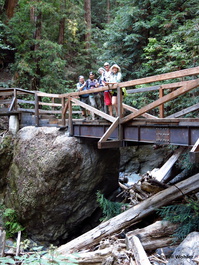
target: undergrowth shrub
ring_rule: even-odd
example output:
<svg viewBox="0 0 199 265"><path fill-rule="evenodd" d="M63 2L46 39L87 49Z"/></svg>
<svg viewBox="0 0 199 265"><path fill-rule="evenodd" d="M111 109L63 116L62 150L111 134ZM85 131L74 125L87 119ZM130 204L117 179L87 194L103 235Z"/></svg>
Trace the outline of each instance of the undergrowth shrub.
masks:
<svg viewBox="0 0 199 265"><path fill-rule="evenodd" d="M5 210L2 210L3 214L3 219L6 232L7 239L8 238L14 236L17 232L22 231L25 229L19 222L18 219L17 215L15 210L10 208L6 208Z"/></svg>
<svg viewBox="0 0 199 265"><path fill-rule="evenodd" d="M178 224L178 227L173 235L173 237L181 239L183 239L190 233L194 231L199 231L199 200L188 199L188 203L184 204L173 205L165 206L157 210L157 213L165 220Z"/></svg>
<svg viewBox="0 0 199 265"><path fill-rule="evenodd" d="M99 204L100 208L101 208L103 213L103 217L99 220L101 221L105 221L119 214L123 211L124 208L126 208L126 204L118 202L113 202L105 198L103 194L99 191L97 193L97 201Z"/></svg>

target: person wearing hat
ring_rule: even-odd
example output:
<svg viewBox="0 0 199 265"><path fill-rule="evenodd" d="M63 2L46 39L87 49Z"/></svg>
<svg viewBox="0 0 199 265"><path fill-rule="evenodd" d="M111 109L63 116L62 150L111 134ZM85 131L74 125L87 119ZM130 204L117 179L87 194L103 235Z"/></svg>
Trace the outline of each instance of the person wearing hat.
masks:
<svg viewBox="0 0 199 265"><path fill-rule="evenodd" d="M110 67L111 75L110 73L109 83L117 83L121 82L122 76L121 72L121 68L116 64L113 64L111 68ZM115 110L117 117L118 115L117 98L117 92L115 89L112 94L112 105Z"/></svg>
<svg viewBox="0 0 199 265"><path fill-rule="evenodd" d="M79 81L76 85L77 89L78 92L82 91L87 90L86 86L86 82L85 81L84 76L80 75L79 77ZM80 95L80 101L82 101L82 102L87 104L90 105L89 94L82 94L84 95ZM82 112L82 116L85 120L87 116L87 112L85 108L84 110L84 108L80 106Z"/></svg>
<svg viewBox="0 0 199 265"><path fill-rule="evenodd" d="M104 75L107 83L108 81L109 83L110 73L111 75L110 64L107 62L104 63L104 68L105 70Z"/></svg>
<svg viewBox="0 0 199 265"><path fill-rule="evenodd" d="M102 74L101 75L100 80L101 78L101 84L102 82L103 86L105 86L107 81L109 78L111 72L110 71L110 66L108 62L104 63L104 68L102 68L102 67L98 69L98 73ZM106 90L108 91L104 91L103 99L104 101L105 106L104 106L106 114L107 112L107 106L108 108L108 112L111 116L113 115L112 108L112 97L110 91Z"/></svg>

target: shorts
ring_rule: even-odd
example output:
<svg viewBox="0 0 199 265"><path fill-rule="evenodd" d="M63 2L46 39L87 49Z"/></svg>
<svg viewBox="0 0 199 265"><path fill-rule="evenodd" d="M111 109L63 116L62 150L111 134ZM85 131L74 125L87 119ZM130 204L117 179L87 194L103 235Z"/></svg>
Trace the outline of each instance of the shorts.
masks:
<svg viewBox="0 0 199 265"><path fill-rule="evenodd" d="M82 97L81 96L80 101L86 104L91 105L90 103L89 96L87 97ZM80 108L81 110L85 110L84 109L86 108L83 108L81 105Z"/></svg>
<svg viewBox="0 0 199 265"><path fill-rule="evenodd" d="M111 97L111 93L108 91L104 91L104 101L106 106L111 105L112 105Z"/></svg>

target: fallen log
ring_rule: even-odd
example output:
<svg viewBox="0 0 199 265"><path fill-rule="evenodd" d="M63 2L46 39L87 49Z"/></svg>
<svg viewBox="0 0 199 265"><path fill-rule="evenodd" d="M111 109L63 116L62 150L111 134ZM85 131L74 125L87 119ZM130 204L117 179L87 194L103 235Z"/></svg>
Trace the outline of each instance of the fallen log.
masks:
<svg viewBox="0 0 199 265"><path fill-rule="evenodd" d="M133 253L135 258L136 264L141 265L151 265L151 264L142 245L139 239L139 238L134 235L134 237L133 235L131 239L132 249Z"/></svg>
<svg viewBox="0 0 199 265"><path fill-rule="evenodd" d="M130 240L133 235L137 236L140 240L146 252L147 251L152 251L158 249L156 248L161 248L169 245L173 243L173 238L171 237L174 233L177 227L177 225L167 221L156 221L156 222L146 227L138 229L132 230L134 231L129 231L126 235ZM178 242L176 238L176 242Z"/></svg>
<svg viewBox="0 0 199 265"><path fill-rule="evenodd" d="M184 150L184 147L181 147L174 152L174 153L169 159L159 170L152 173L152 177L159 181L162 181L165 176L166 176L169 171L173 166L178 159L180 155L181 155Z"/></svg>
<svg viewBox="0 0 199 265"><path fill-rule="evenodd" d="M130 237L134 235L138 236L141 241L147 241L151 240L155 238L161 238L163 237L172 235L177 227L177 225L172 223L168 221L156 221L154 223L143 228L136 229L132 231L127 232L126 234L129 238Z"/></svg>
<svg viewBox="0 0 199 265"><path fill-rule="evenodd" d="M63 255L69 253L76 252L79 250L87 248L98 243L105 237L122 230L140 221L147 216L153 213L156 209L168 204L177 199L192 192L197 192L199 189L199 183L198 179L199 177L199 173L183 181L178 183L174 186L168 188L150 197L126 211L107 221L99 225L93 229L71 241L61 246L57 249L58 253L63 254Z"/></svg>

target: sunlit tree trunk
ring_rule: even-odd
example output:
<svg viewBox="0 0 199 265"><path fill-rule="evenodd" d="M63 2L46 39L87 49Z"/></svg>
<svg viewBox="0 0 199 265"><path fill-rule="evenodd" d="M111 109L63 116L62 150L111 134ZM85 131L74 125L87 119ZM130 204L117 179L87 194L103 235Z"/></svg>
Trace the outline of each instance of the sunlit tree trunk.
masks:
<svg viewBox="0 0 199 265"><path fill-rule="evenodd" d="M109 25L110 21L110 0L107 0L107 22Z"/></svg>
<svg viewBox="0 0 199 265"><path fill-rule="evenodd" d="M18 2L18 0L6 0L5 3L6 14L8 18L8 19L12 18L14 14L14 10Z"/></svg>
<svg viewBox="0 0 199 265"><path fill-rule="evenodd" d="M42 36L41 37L42 27L42 14L40 10L37 15L36 9L33 5L30 10L30 19L33 24L34 24L35 28L34 34L32 38L36 40L35 46L34 44L33 50L36 51L39 49L39 43L37 43L37 40L40 40ZM39 80L35 77L33 77L31 81L31 90L37 90L37 88L39 85ZM36 65L37 63L37 68L36 72L39 76L40 74L40 70L38 64L38 60L40 59L35 59Z"/></svg>
<svg viewBox="0 0 199 265"><path fill-rule="evenodd" d="M85 16L84 14L86 25L86 31L85 38L86 44L86 48L88 51L90 47L91 35L91 0L84 0L84 6Z"/></svg>
<svg viewBox="0 0 199 265"><path fill-rule="evenodd" d="M59 31L58 44L64 44L65 36L65 25L66 21L65 17L62 17L59 22ZM64 14L65 14L66 10L66 0L62 0L64 1L61 4L61 11L62 9L61 13Z"/></svg>

